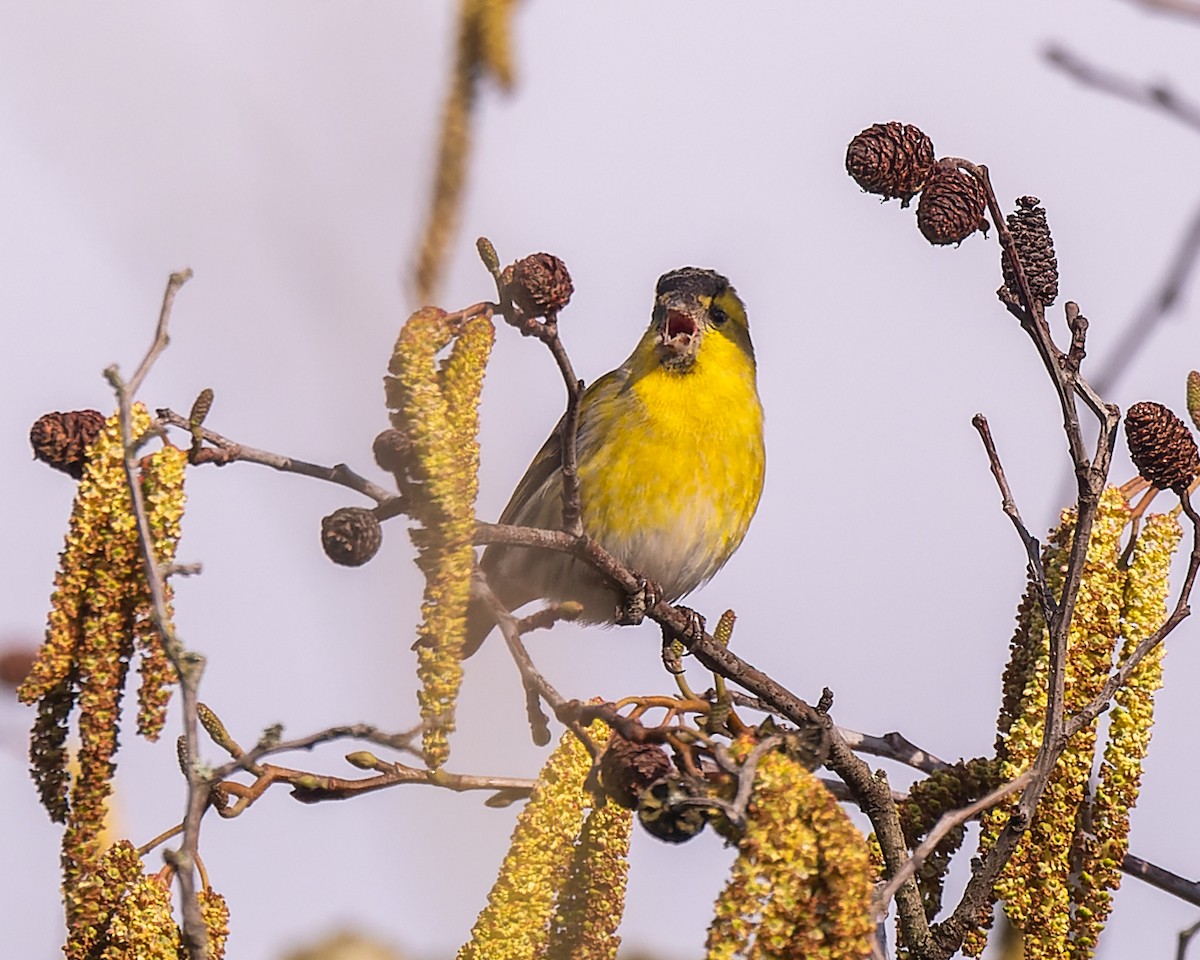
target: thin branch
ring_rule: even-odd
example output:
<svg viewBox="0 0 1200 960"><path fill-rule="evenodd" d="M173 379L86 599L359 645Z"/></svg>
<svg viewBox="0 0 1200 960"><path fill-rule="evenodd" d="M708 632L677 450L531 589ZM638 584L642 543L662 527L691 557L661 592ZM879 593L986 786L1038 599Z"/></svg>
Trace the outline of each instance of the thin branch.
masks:
<svg viewBox="0 0 1200 960"><path fill-rule="evenodd" d="M1066 312L1072 339L1070 354L1064 353L1055 343L1045 319L1043 304L1032 296L1022 260L994 193L987 167L964 161L955 161L976 178L984 190L989 213L996 226L999 242L1015 275L1018 297L1001 295L1004 304L1032 340L1058 397L1064 432L1077 486L1076 520L1060 596L1048 622L1049 676L1043 738L1030 772L1031 777L1014 811L991 849L972 874L957 906L947 920L937 925L933 938L937 948L926 953L922 945L912 945L919 954L930 957L948 957L958 950L967 931L975 926L977 918L992 902L994 884L1032 820L1038 803L1068 739L1065 714L1065 678L1067 638L1082 580L1091 531L1107 479L1120 418L1117 407L1106 404L1078 371L1085 352L1086 327L1075 304L1067 304ZM1078 396L1098 420L1095 450L1089 457L1076 403Z"/></svg>
<svg viewBox="0 0 1200 960"><path fill-rule="evenodd" d="M897 731L890 732L880 737L862 733L838 726L837 731L850 748L858 752L893 760L926 773L932 773L949 768L951 765L925 750L913 744Z"/></svg>
<svg viewBox="0 0 1200 960"><path fill-rule="evenodd" d="M1200 205L1197 205L1159 283L1132 321L1125 326L1116 342L1108 352L1108 357L1091 379L1098 391L1108 392L1126 370L1160 324L1176 307L1200 259Z"/></svg>
<svg viewBox="0 0 1200 960"><path fill-rule="evenodd" d="M267 466L279 471L298 474L333 483L352 489L382 505L399 500L395 493L365 479L343 463L328 467L240 444L206 428L199 428L199 435L214 446L198 450L191 460L197 464L214 463L220 466L233 462L249 462ZM167 408L156 410L157 418L162 422L191 432L192 428L187 418Z"/></svg>
<svg viewBox="0 0 1200 960"><path fill-rule="evenodd" d="M1091 62L1061 45L1051 44L1044 51L1044 57L1050 64L1082 84L1134 104L1159 111L1191 128L1200 130L1200 105L1181 96L1164 83L1143 83Z"/></svg>
<svg viewBox="0 0 1200 960"><path fill-rule="evenodd" d="M1029 531L1022 519L1012 494L986 418L981 414L976 414L972 419L972 424L979 433L984 444L991 469L1002 496L1002 509L1012 522L1025 549L1029 577L1036 586L1044 620L1049 624L1053 620L1057 605L1046 581L1041 561L1041 544Z"/></svg>
<svg viewBox="0 0 1200 960"><path fill-rule="evenodd" d="M191 960L205 960L208 956L208 935L197 897L195 873L200 823L208 802L208 789L195 765L198 740L197 691L204 665L203 657L186 650L175 634L168 613L163 572L156 557L139 475L137 445L141 438L132 436L132 407L136 392L156 360L169 343L169 323L172 305L178 291L192 276L191 269L171 274L167 284L153 342L130 381L123 381L115 364L106 369L105 374L118 399L126 478L131 497L151 605L151 620L180 679L185 763L188 789L181 847L166 856L179 880L182 904L184 937Z"/></svg>
<svg viewBox="0 0 1200 960"><path fill-rule="evenodd" d="M1143 8L1149 11L1179 16L1194 23L1200 21L1200 3L1193 2L1193 0L1127 0L1132 4Z"/></svg>
<svg viewBox="0 0 1200 960"><path fill-rule="evenodd" d="M287 741L266 738L249 751L242 751L232 739L226 746L234 760L214 770L210 775L210 780L220 780L241 769L257 774L257 762L267 756L303 750L311 750L321 744L343 739L359 740L401 751L419 755L419 751L412 747L413 741L420 736L421 727L399 733L387 733L370 724L336 725L307 736Z"/></svg>
<svg viewBox="0 0 1200 960"><path fill-rule="evenodd" d="M877 919L886 915L890 903L899 888L908 878L913 877L928 858L932 855L943 838L957 827L994 806L1010 794L1025 787L1032 778L1034 771L1030 768L1012 780L1000 786L975 802L957 810L947 812L941 817L904 865L890 877L885 885L876 894L874 907Z"/></svg>
<svg viewBox="0 0 1200 960"><path fill-rule="evenodd" d="M1190 941L1200 932L1200 921L1179 932L1178 937L1176 955L1176 960L1185 960Z"/></svg>
<svg viewBox="0 0 1200 960"><path fill-rule="evenodd" d="M1125 854L1121 867L1123 872L1175 897L1194 905L1200 906L1200 882L1185 879L1174 873L1132 854Z"/></svg>

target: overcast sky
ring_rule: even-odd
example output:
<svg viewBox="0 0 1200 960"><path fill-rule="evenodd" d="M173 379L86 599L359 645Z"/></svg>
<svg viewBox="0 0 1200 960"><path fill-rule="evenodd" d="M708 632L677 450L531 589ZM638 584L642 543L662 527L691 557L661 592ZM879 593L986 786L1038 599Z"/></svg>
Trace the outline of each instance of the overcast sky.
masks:
<svg viewBox="0 0 1200 960"><path fill-rule="evenodd" d="M590 380L623 361L647 321L655 278L683 264L718 268L749 305L767 421L768 482L755 524L735 560L692 601L709 616L737 609L736 649L807 699L830 686L838 723L877 734L896 729L947 760L989 753L1024 561L969 419L986 413L1023 515L1042 534L1063 504L1067 461L1053 393L1026 337L995 299L999 257L994 237L934 250L919 237L911 212L861 194L842 169L847 139L874 121L916 122L945 154L989 164L1002 203L1032 192L1045 202L1057 244L1064 293L1091 319L1090 356L1101 363L1156 282L1196 203L1200 136L1166 117L1086 90L1046 65L1040 52L1052 40L1141 80L1168 80L1200 99L1200 29L1114 1L1003 4L573 3L527 0L516 15L517 93L481 97L466 208L440 304L455 309L490 295L472 240L488 234L505 260L547 249L568 262L577 291L560 324L580 375ZM100 371L115 360L130 372L148 345L167 273L189 265L197 275L178 298L171 345L143 389L148 404L185 410L203 386L216 390L209 426L239 441L322 463L347 462L376 479L369 443L386 422L380 381L399 325L414 305L408 271L423 218L453 39L453 4L272 2L187 4L160 0L107 7L84 3L4 4L0 12L0 235L8 372L0 383L0 471L8 505L0 594L0 642L38 637L73 493L70 480L28 460L27 428L44 411L113 405ZM192 470L180 560L204 562L204 575L176 585L179 632L210 660L201 693L244 743L276 721L294 736L346 721L404 729L416 719L412 642L421 586L401 520L389 523L381 555L359 571L333 567L319 550L319 518L357 498L332 486L247 465ZM506 847L514 811L484 810L480 796L407 786L345 803L303 807L276 789L238 821L206 821L201 852L233 915L229 958L268 958L344 924L367 929L418 957L449 956L465 939ZM13 956L55 958L61 941L56 828L48 823L24 771L29 710L0 703L0 903ZM1187 877L1197 874L1200 848L1185 800L1197 789L1192 728L1200 633L1190 622L1174 634L1132 850ZM562 384L542 347L502 328L484 392L480 516L493 518L562 409ZM668 959L696 956L731 852L710 834L675 849L636 836L625 944ZM533 776L544 754L530 746L516 671L494 642L469 664L451 770ZM569 697L667 692L656 627L615 631L562 629L530 641L536 661ZM139 844L179 819L184 796L170 740L150 748L128 733L119 760L120 829ZM1182 411L1185 374L1200 363L1194 295L1189 295L1106 397L1122 406L1152 398ZM1195 911L1129 879L1100 956L1168 956ZM336 747L294 762L349 776ZM1133 475L1122 448L1113 478Z"/></svg>

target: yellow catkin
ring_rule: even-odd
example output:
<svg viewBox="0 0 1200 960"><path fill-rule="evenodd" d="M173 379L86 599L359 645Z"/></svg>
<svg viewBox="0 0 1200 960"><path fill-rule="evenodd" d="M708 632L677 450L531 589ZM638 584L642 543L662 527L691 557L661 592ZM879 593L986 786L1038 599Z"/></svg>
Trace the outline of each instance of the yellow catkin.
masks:
<svg viewBox="0 0 1200 960"><path fill-rule="evenodd" d="M873 925L869 906L874 872L866 843L831 794L800 763L780 752L770 752L760 759L746 824L727 886L718 897L706 944L707 960L766 960L800 957L858 960L869 955Z"/></svg>
<svg viewBox="0 0 1200 960"><path fill-rule="evenodd" d="M1091 956L1111 908L1111 891L1120 886L1122 861L1128 849L1129 811L1136 804L1144 760L1151 740L1155 691L1162 685L1162 659L1166 648L1160 643L1138 663L1125 686L1117 692L1113 709L1109 713L1108 737L1091 810L1091 832L1080 848L1079 891L1072 919L1072 955L1081 958ZM1140 641L1154 633L1166 619L1170 565L1183 533L1180 524L1172 515L1151 515L1146 521L1131 556L1122 609L1123 640L1119 656L1123 660L1129 656Z"/></svg>
<svg viewBox="0 0 1200 960"><path fill-rule="evenodd" d="M184 954L181 932L172 914L171 896L168 884L154 875L143 875L132 885L114 912L103 940L104 949L96 955L98 960L177 960Z"/></svg>
<svg viewBox="0 0 1200 960"><path fill-rule="evenodd" d="M1005 903L1006 916L1023 932L1027 958L1060 957L1066 949L1070 933L1072 850L1094 760L1096 729L1093 723L1079 732L1065 750L1049 782L1029 830L1018 845L994 890ZM1097 695L1108 673L1119 629L1125 576L1119 565L1121 533L1129 519L1129 506L1116 487L1103 492L1090 537L1082 579L1069 632L1065 668L1065 708L1068 716ZM1002 779L1011 779L1026 769L1036 756L1043 737L1049 678L1048 632L1031 582L1018 613L1018 625L1004 682L1004 700L998 725L997 749ZM1066 510L1041 556L1047 584L1053 597L1060 597L1075 525L1075 510ZM1014 797L981 816L980 853L985 854L994 843L1017 802ZM975 956L985 941L977 936L965 947Z"/></svg>
<svg viewBox="0 0 1200 960"><path fill-rule="evenodd" d="M156 560L163 567L175 561L185 503L184 480L188 454L173 446L164 446L148 457L143 469L143 492ZM156 740L164 727L171 688L179 679L166 652L163 639L155 627L150 612L153 605L147 588L138 599L134 631L139 657L140 674L138 732L150 740ZM168 580L164 584L167 619L173 618L173 591Z"/></svg>
<svg viewBox="0 0 1200 960"><path fill-rule="evenodd" d="M509 849L484 908L473 927L470 940L458 951L457 960L532 960L543 955L549 944L557 900L569 877L576 844L587 812L596 801L583 785L591 767L591 756L571 731L566 732L542 769L528 803L519 815ZM597 721L589 731L601 747L606 737L606 728Z"/></svg>
<svg viewBox="0 0 1200 960"><path fill-rule="evenodd" d="M34 778L52 818L66 823L62 851L65 888L79 880L102 851L118 736L122 693L136 639L147 633L139 624L148 618L149 596L142 553L125 468L125 453L119 417L114 414L89 448L86 466L77 491L52 598L45 639L34 667L18 694L26 702L39 702L30 751ZM183 506L182 487L185 455L169 446L148 457L144 466L148 517L160 562L172 560ZM136 439L147 433L151 420L144 406L136 403L131 412L132 435ZM71 712L77 712L79 747L71 769L65 747ZM153 662L162 652L156 638L153 647L140 640L143 661ZM161 716L166 698L160 687L146 702Z"/></svg>
<svg viewBox="0 0 1200 960"><path fill-rule="evenodd" d="M223 896L211 888L207 888L198 895L202 918L207 928L208 938L209 960L224 960L226 944L230 933L229 923L230 915L228 906Z"/></svg>
<svg viewBox="0 0 1200 960"><path fill-rule="evenodd" d="M90 960L94 957L111 919L121 900L142 876L143 865L132 844L125 839L112 845L76 883L63 889L63 893L68 921L68 938L63 950L66 960Z"/></svg>
<svg viewBox="0 0 1200 960"><path fill-rule="evenodd" d="M633 813L610 800L602 806L592 808L585 820L573 855L567 880L557 899L552 932L545 955L548 960L616 960L620 939L616 932L623 916L628 869L628 855Z"/></svg>
<svg viewBox="0 0 1200 960"><path fill-rule="evenodd" d="M415 273L417 298L426 303L434 297L444 269L447 249L458 225L471 143L471 119L479 78L485 74L491 75L502 89L510 91L514 82L510 37L514 0L462 0L459 6L456 49L450 88L443 110L432 199L418 255Z"/></svg>
<svg viewBox="0 0 1200 960"><path fill-rule="evenodd" d="M448 738L454 727L454 706L462 676L461 659L474 558L472 541L478 465L478 405L486 363L494 338L494 328L488 316L477 316L455 323L444 311L430 307L413 314L403 327L389 368L400 388L393 391L404 405L397 418L409 435L423 475L422 494L424 501L416 512L425 526L412 532L426 584L417 644L418 674L422 685L418 698L424 724L423 743L426 761L432 768L442 765L449 755ZM450 356L439 367L435 357L453 340Z"/></svg>

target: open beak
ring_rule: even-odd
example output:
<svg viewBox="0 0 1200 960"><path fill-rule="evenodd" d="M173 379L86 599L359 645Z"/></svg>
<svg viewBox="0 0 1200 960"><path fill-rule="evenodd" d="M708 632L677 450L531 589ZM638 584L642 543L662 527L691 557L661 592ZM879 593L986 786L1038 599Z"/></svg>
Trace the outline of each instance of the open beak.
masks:
<svg viewBox="0 0 1200 960"><path fill-rule="evenodd" d="M685 361L693 357L699 340L699 327L696 316L698 305L673 298L660 305L657 346L661 356L667 363Z"/></svg>

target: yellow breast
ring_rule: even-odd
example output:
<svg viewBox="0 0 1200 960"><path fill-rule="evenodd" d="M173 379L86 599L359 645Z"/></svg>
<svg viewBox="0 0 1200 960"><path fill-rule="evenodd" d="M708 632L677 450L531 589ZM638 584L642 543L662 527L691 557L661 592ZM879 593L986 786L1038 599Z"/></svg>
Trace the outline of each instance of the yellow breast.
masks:
<svg viewBox="0 0 1200 960"><path fill-rule="evenodd" d="M635 352L628 378L615 390L597 390L594 400L581 411L580 482L584 528L626 564L661 585L667 599L679 598L713 576L741 543L760 499L765 469L761 407L757 393L753 358L728 338L709 331L701 345L694 364L684 372L659 365L650 349Z"/></svg>

